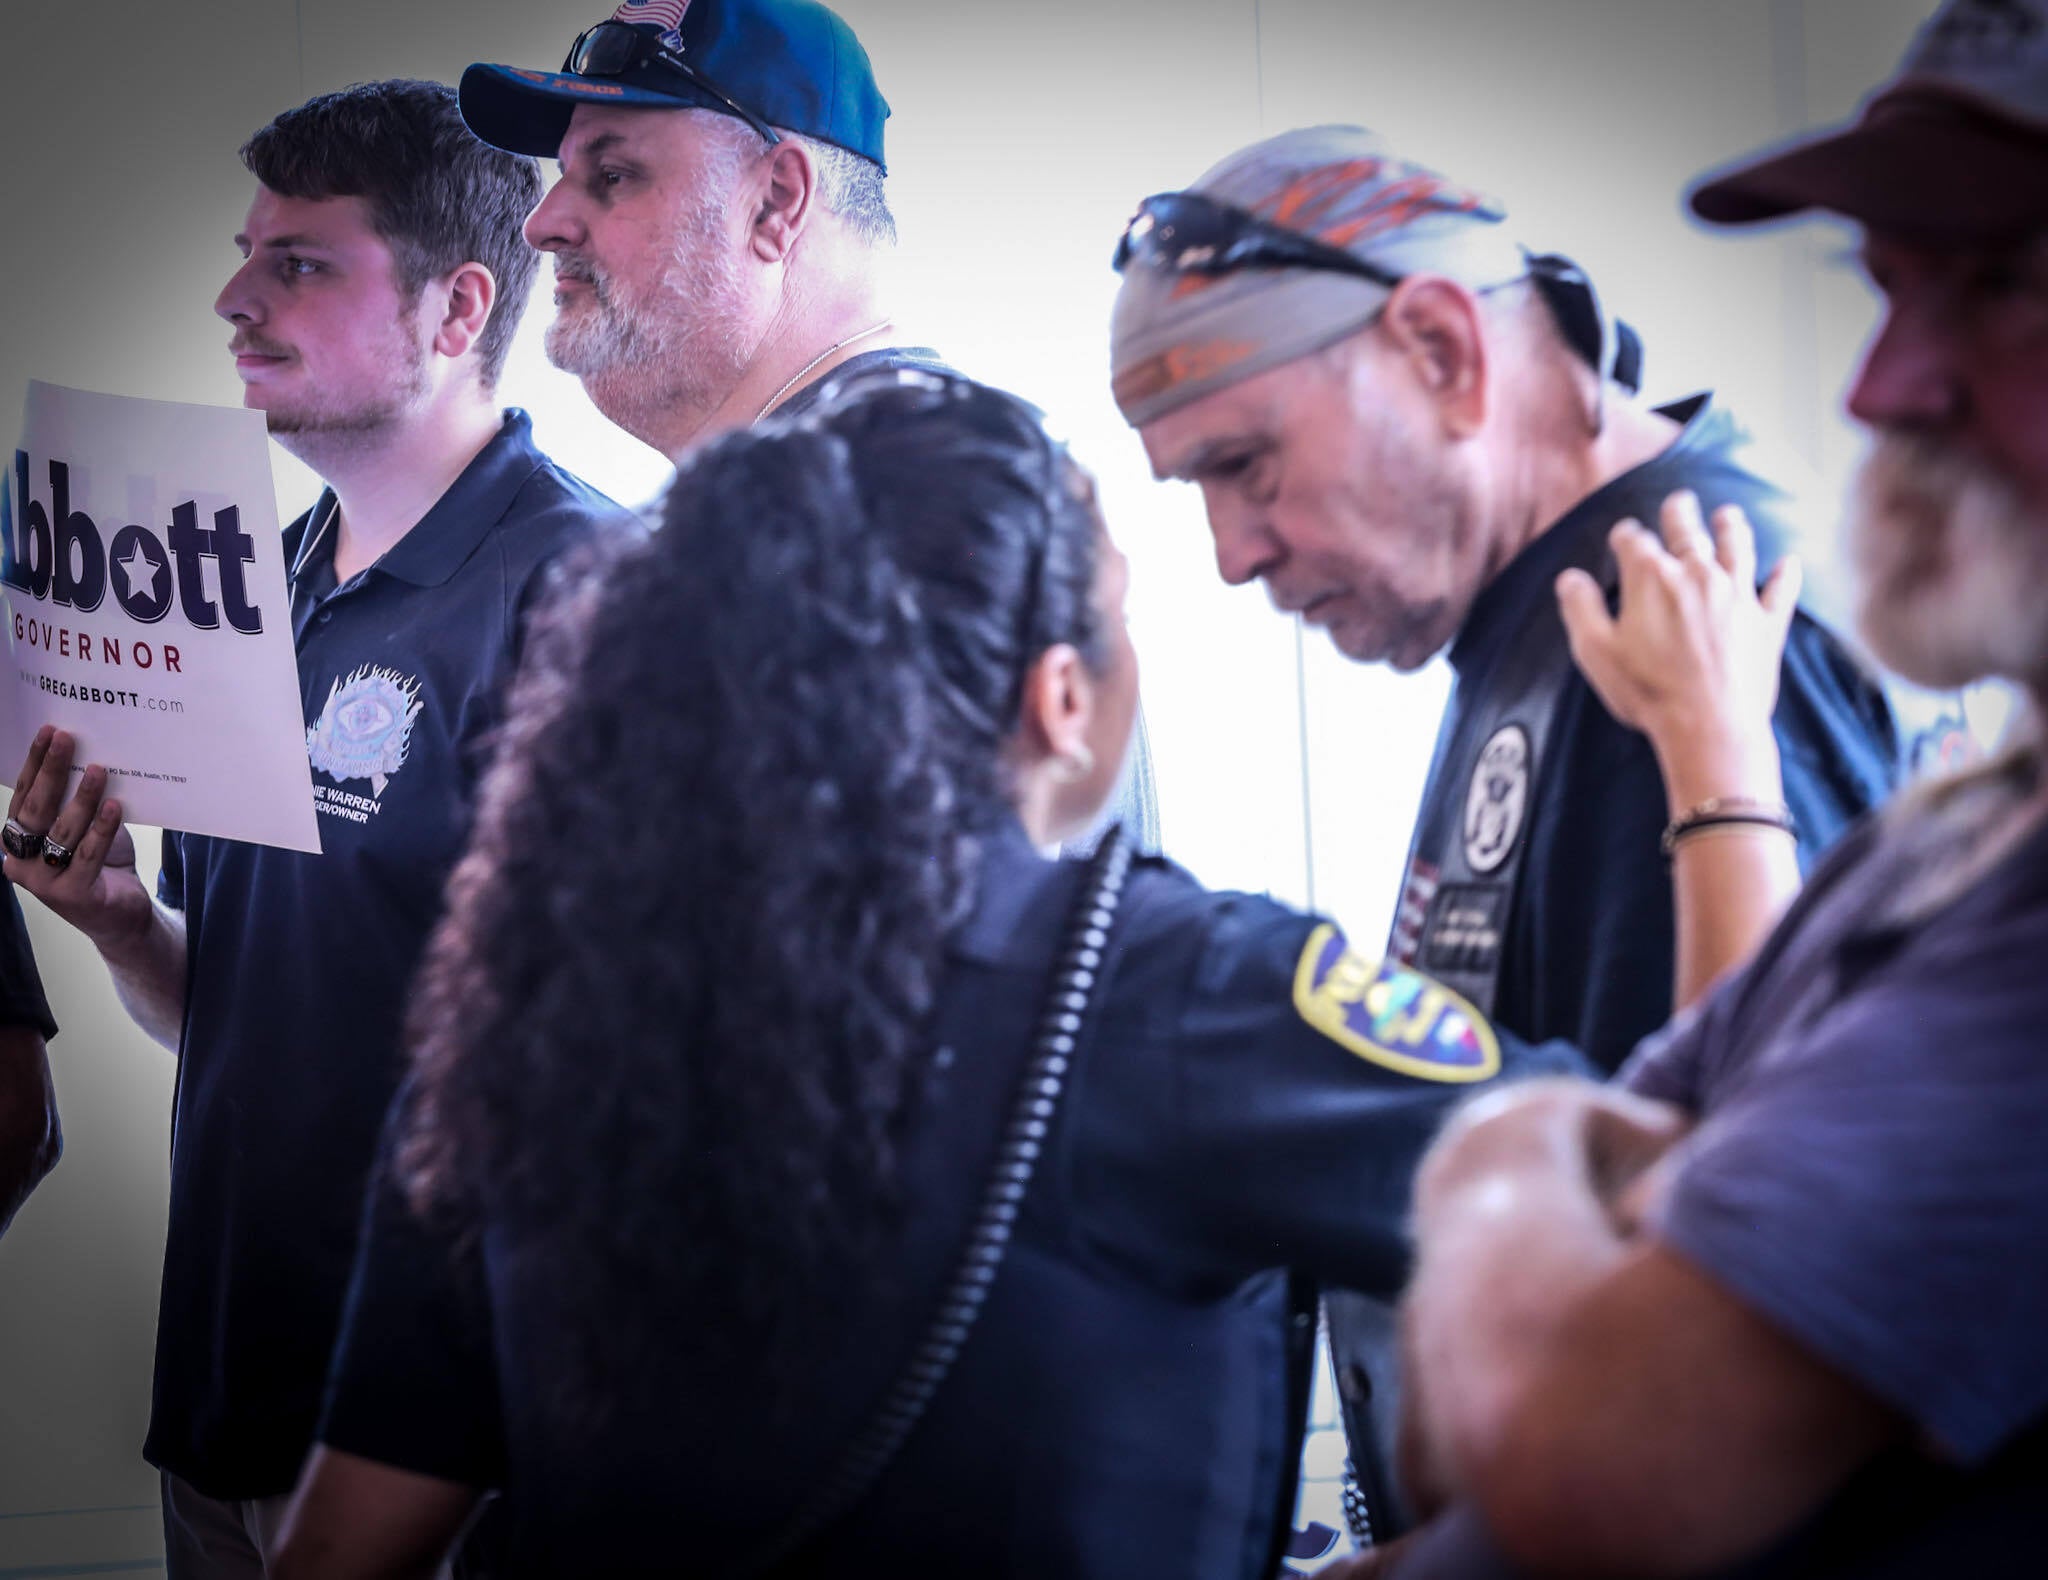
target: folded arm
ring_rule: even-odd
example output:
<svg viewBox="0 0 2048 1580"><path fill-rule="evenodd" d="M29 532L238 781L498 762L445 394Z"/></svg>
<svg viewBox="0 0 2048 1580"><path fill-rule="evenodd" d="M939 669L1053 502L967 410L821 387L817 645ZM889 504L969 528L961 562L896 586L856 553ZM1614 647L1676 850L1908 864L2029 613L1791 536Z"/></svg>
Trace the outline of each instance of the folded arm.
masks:
<svg viewBox="0 0 2048 1580"><path fill-rule="evenodd" d="M1630 1226L1661 1181L1653 1159L1684 1131L1676 1109L1576 1083L1544 1082L1473 1105L1431 1153L1418 1183L1419 1266L1405 1312L1405 1339L1421 1385L1411 1390L1405 1442L1412 1476L1436 1507L1454 1498L1474 1504L1510 1559L1532 1569L1594 1575L1697 1575L1766 1547L1906 1427L1890 1409L1751 1311L1683 1258Z"/></svg>

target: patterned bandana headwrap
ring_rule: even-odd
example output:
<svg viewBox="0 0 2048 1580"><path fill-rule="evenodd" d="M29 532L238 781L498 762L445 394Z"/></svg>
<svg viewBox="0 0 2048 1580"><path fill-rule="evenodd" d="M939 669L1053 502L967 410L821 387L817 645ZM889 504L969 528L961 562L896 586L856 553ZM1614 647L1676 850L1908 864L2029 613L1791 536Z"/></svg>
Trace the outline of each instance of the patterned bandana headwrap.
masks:
<svg viewBox="0 0 2048 1580"><path fill-rule="evenodd" d="M1425 272L1449 277L1475 291L1510 283L1528 273L1522 250L1506 232L1502 206L1390 153L1377 136L1359 127L1326 126L1286 132L1238 152L1212 168L1189 189L1342 248L1398 274ZM1138 428L1211 392L1334 343L1370 323L1391 291L1361 277L1310 268L1247 268L1221 275L1168 272L1134 259L1124 272L1112 316L1113 395L1129 423Z"/></svg>

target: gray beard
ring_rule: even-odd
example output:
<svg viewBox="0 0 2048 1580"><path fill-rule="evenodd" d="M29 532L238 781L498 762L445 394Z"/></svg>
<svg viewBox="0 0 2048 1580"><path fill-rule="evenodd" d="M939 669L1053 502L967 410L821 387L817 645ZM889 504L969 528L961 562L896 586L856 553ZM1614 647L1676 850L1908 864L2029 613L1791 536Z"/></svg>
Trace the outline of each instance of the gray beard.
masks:
<svg viewBox="0 0 2048 1580"><path fill-rule="evenodd" d="M592 298L571 321L558 314L545 336L546 353L554 365L580 379L593 402L611 420L639 436L715 410L739 383L759 337L749 338L742 266L721 244L719 207L709 204L680 222L670 260L644 303L626 300L616 280L585 262Z"/></svg>
<svg viewBox="0 0 2048 1580"><path fill-rule="evenodd" d="M1850 507L1848 550L1856 581L1858 628L1879 660L1908 680L1936 689L1950 689L1995 676L2040 689L2048 664L2048 525L2004 476L1942 439L1893 432L1881 434L1858 470Z"/></svg>

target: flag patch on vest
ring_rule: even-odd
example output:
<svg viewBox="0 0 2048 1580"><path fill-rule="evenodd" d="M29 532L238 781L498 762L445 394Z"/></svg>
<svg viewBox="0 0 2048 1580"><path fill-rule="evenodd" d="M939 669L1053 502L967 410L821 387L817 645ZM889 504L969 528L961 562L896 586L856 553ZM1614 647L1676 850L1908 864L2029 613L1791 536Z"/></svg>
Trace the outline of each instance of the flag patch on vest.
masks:
<svg viewBox="0 0 2048 1580"><path fill-rule="evenodd" d="M1293 996L1297 1011L1309 1026L1367 1062L1419 1079L1456 1084L1491 1078L1500 1068L1499 1046L1492 1028L1471 1004L1432 979L1394 961L1371 961L1358 954L1333 924L1318 924L1305 944L1295 972Z"/></svg>

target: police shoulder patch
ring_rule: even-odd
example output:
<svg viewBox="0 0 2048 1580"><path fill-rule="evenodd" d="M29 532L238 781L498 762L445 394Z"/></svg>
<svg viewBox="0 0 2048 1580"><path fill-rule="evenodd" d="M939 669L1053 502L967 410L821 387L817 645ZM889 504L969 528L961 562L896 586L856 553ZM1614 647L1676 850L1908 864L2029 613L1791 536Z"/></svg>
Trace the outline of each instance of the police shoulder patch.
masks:
<svg viewBox="0 0 2048 1580"><path fill-rule="evenodd" d="M1311 932L1296 966L1293 993L1295 1008L1307 1025L1366 1061L1416 1079L1452 1083L1476 1082L1494 1076L1501 1066L1496 1033L1473 1005L1427 976L1395 961L1371 961L1357 953L1334 925L1323 922Z"/></svg>

